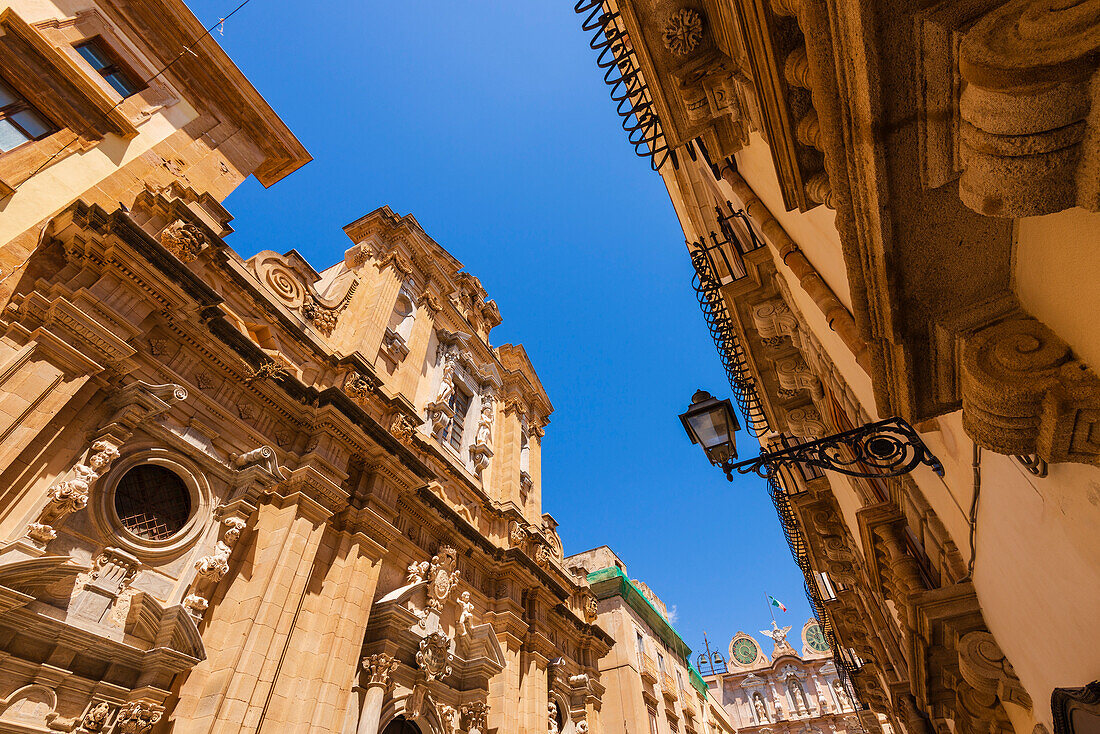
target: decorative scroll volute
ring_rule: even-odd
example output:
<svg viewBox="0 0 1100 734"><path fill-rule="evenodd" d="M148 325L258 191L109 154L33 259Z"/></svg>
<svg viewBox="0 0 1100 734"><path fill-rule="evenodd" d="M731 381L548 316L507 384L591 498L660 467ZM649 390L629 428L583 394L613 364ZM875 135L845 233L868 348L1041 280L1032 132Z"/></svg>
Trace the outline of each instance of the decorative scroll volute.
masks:
<svg viewBox="0 0 1100 734"><path fill-rule="evenodd" d="M1004 4L984 16L968 31L961 44L960 72L968 84L961 97L963 174L959 195L968 206L985 215L1018 217L1052 213L1075 206L1100 211L1100 179L1094 174L1100 164L1100 146L1086 143L1086 128L1097 125L1099 110L1090 108L1090 87L1100 61L1100 0L1054 3L1041 0L1016 0Z"/></svg>
<svg viewBox="0 0 1100 734"><path fill-rule="evenodd" d="M1081 362L1073 356L1067 344L1039 321L1027 317L1002 321L965 338L961 367L961 387L964 425L969 435L981 446L1005 454L1016 455L1037 454L1049 463L1067 461L1100 464L1100 380Z"/></svg>

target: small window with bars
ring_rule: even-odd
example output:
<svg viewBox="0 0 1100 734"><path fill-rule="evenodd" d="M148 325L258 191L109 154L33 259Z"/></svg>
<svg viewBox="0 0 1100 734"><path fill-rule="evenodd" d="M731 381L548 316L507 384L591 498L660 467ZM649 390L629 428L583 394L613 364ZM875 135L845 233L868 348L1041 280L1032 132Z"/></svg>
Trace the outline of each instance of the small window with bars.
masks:
<svg viewBox="0 0 1100 734"><path fill-rule="evenodd" d="M58 129L7 83L0 78L0 153L7 152L29 142L42 139Z"/></svg>
<svg viewBox="0 0 1100 734"><path fill-rule="evenodd" d="M77 51L89 64L96 71L124 98L128 98L144 88L138 76L118 60L103 41L98 37L94 37L79 44L74 47Z"/></svg>
<svg viewBox="0 0 1100 734"><path fill-rule="evenodd" d="M456 451L461 449L464 431L465 420L470 406L471 396L456 387L449 401L449 406L453 412L453 418L448 432L443 437L445 443L449 443Z"/></svg>
<svg viewBox="0 0 1100 734"><path fill-rule="evenodd" d="M192 506L190 492L180 477L171 470L152 464L142 464L129 469L119 482L114 493L114 502L116 513L123 526L132 534L144 539L157 541L168 539L183 529L191 515Z"/></svg>

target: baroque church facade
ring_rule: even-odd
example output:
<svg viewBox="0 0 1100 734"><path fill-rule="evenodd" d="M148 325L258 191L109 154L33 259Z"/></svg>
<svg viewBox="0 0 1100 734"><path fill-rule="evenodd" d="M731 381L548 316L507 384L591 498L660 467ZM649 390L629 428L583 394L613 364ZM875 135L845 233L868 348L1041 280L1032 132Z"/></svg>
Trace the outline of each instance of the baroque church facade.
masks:
<svg viewBox="0 0 1100 734"><path fill-rule="evenodd" d="M344 227L349 241L342 259L320 272L293 250L242 257L225 243L231 217L219 202L250 174L269 186L309 160L309 155L180 1L16 3L0 12L0 110L19 139L6 135L0 161L0 260L4 305L0 318L0 474L0 731L129 734L224 732L430 733L599 732L601 697L598 663L614 642L596 621L595 599L584 579L567 571L554 517L542 512L541 443L553 408L522 346L489 344L502 315L479 282L409 216L381 208Z"/></svg>
<svg viewBox="0 0 1100 734"><path fill-rule="evenodd" d="M801 651L797 651L787 640L791 626L780 627L773 621L771 630L761 630L759 634L769 640L773 648L769 657L757 637L740 631L730 641L725 666L716 663L712 674L704 676L704 680L721 703L736 731L754 734L831 734L841 732L872 731L890 733L889 724L870 725L859 717L857 708L837 670L828 644L817 620L811 619L804 624L799 632Z"/></svg>

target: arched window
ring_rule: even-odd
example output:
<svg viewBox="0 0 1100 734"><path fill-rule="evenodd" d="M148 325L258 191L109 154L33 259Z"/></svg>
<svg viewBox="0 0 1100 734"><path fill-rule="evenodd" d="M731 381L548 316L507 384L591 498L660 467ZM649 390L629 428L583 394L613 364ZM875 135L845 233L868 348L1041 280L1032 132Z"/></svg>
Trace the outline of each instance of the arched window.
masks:
<svg viewBox="0 0 1100 734"><path fill-rule="evenodd" d="M190 518L192 506L190 492L180 477L170 469L154 464L140 464L130 469L120 480L114 492L114 504L116 513L123 526L134 535L147 540L164 540L178 533Z"/></svg>
<svg viewBox="0 0 1100 734"><path fill-rule="evenodd" d="M808 701L803 687L800 682L795 676L791 675L787 680L788 695L790 699L792 710L797 713L809 713Z"/></svg>

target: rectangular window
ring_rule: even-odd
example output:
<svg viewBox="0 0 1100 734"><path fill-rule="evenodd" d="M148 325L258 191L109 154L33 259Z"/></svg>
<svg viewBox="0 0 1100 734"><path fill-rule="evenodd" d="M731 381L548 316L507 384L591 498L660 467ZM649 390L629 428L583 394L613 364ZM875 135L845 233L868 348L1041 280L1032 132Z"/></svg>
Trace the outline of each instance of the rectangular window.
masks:
<svg viewBox="0 0 1100 734"><path fill-rule="evenodd" d="M83 58L125 99L133 95L145 87L134 73L119 62L99 37L94 37L79 44L74 47Z"/></svg>
<svg viewBox="0 0 1100 734"><path fill-rule="evenodd" d="M449 407L453 410L454 414L450 429L449 437L447 437L451 445L456 451L461 449L464 430L464 424L470 405L471 397L456 387L449 401Z"/></svg>
<svg viewBox="0 0 1100 734"><path fill-rule="evenodd" d="M662 674L662 675L666 673L664 659L661 653L658 651L657 656L658 666L659 670Z"/></svg>
<svg viewBox="0 0 1100 734"><path fill-rule="evenodd" d="M636 646L638 658L638 663L640 668L644 668L644 657L645 649L644 638L641 632L636 632Z"/></svg>
<svg viewBox="0 0 1100 734"><path fill-rule="evenodd" d="M678 668L676 671L676 675L679 688L682 692L685 688L681 672Z"/></svg>
<svg viewBox="0 0 1100 734"><path fill-rule="evenodd" d="M4 80L0 79L0 152L7 152L28 142L41 139L58 129L11 88Z"/></svg>
<svg viewBox="0 0 1100 734"><path fill-rule="evenodd" d="M659 734L656 712L649 708L650 733L653 734Z"/></svg>

